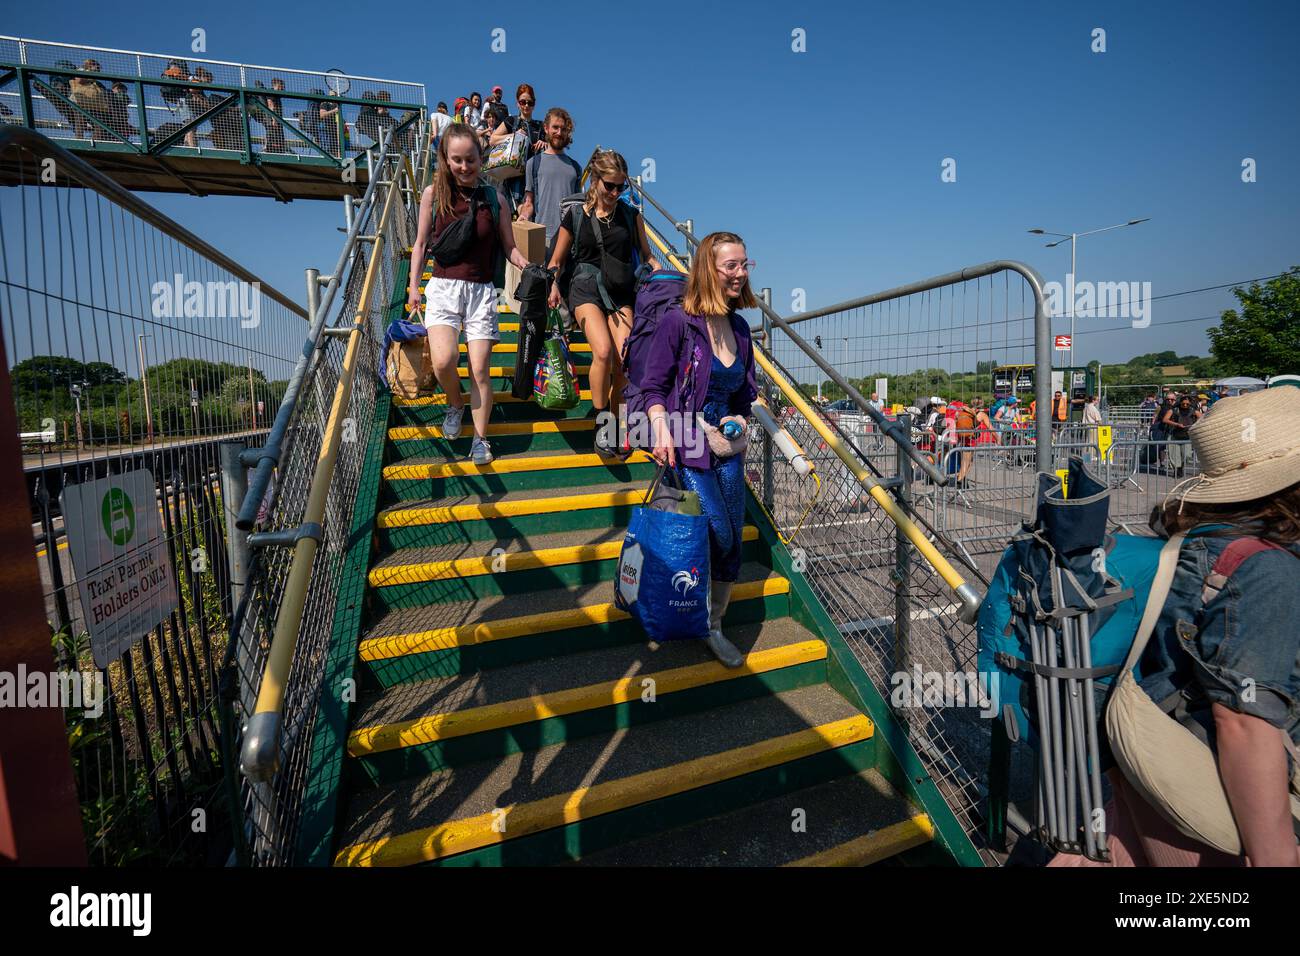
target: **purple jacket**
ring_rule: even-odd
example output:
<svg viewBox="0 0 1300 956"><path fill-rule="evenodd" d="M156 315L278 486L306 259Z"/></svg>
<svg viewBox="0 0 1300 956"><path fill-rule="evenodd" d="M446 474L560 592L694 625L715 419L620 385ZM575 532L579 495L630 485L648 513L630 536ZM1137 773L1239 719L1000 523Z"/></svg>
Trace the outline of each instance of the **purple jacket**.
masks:
<svg viewBox="0 0 1300 956"><path fill-rule="evenodd" d="M640 378L647 408L661 403L670 415L684 413L694 422L706 403L713 357L712 349L704 319L686 313L679 304L669 308L664 314L646 350L645 362ZM751 336L747 322L733 309L729 317L737 345L738 360L744 363L746 377L744 386L733 394L730 409L732 414L745 417L750 415L751 405L757 394ZM711 464L707 443L700 441L697 446L702 450L695 457L678 456L679 463L696 468L708 468ZM686 372L688 356L694 367L694 384L688 397L689 407L684 408L680 388Z"/></svg>

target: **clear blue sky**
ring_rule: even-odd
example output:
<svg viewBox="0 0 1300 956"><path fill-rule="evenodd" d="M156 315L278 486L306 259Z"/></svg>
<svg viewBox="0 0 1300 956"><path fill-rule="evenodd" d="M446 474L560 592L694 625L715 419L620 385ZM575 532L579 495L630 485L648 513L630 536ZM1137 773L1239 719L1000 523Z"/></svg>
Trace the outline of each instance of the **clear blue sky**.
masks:
<svg viewBox="0 0 1300 956"><path fill-rule="evenodd" d="M656 197L703 232L723 227L743 233L759 266L753 283L773 287L777 309L788 314L792 286L805 288L808 309L998 257L1025 260L1049 279L1064 280L1069 244L1049 251L1025 230L1082 231L1142 216L1152 222L1079 241L1080 279L1151 281L1154 296L1280 272L1300 262L1300 131L1296 123L1300 6L1295 3L947 2L906 4L780 3L601 5L555 2L425 5L418 21L396 27L380 13L386 5L264 3L177 4L66 2L9 6L2 31L27 37L166 53L187 53L194 26L207 30L208 57L304 69L322 68L426 83L430 102L527 80L538 90L540 108L563 104L577 119L575 155L587 154L596 142L657 163ZM304 266L332 267L339 246L340 204L153 195L150 201L298 299ZM1207 355L1204 321L1235 302L1226 291L1156 301L1152 327L1137 331L1116 320L1081 320L1080 336L1077 357L1108 362L1163 349ZM948 156L957 160L957 183L940 182L940 163ZM1258 182L1241 182L1242 158L1257 160ZM791 53L791 30L806 29L807 53ZM1090 51L1093 27L1106 29L1107 53ZM491 30L506 29L507 52L491 52Z"/></svg>

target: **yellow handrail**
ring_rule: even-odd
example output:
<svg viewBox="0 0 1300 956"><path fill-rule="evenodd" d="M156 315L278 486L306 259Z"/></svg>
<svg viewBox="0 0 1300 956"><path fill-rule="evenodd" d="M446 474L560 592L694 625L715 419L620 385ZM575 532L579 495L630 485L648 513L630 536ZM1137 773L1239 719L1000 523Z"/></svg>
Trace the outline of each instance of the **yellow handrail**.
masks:
<svg viewBox="0 0 1300 956"><path fill-rule="evenodd" d="M304 535L297 539L255 705L246 734L240 768L250 779L264 782L272 778L278 766L281 713L311 577L312 568L319 545L318 538ZM301 527L319 529L324 516L357 366L361 340L385 250L385 231L401 190L397 180L405 171L398 163L380 216L342 366L324 431Z"/></svg>

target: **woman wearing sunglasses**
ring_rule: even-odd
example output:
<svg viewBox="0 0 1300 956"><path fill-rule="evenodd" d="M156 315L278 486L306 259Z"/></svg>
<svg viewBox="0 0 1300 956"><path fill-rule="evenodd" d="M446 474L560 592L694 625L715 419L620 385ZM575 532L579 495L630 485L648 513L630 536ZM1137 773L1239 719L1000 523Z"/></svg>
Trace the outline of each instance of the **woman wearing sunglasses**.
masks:
<svg viewBox="0 0 1300 956"><path fill-rule="evenodd" d="M635 253L654 270L661 267L649 249L642 214L618 199L629 187L626 161L613 150L596 153L589 166L590 182L583 204L570 207L563 215L548 268L556 274L571 253L575 263L569 290L568 305L591 347L590 385L595 423L594 450L605 455L618 455L618 441L611 436L615 429L602 428L603 413L618 406L624 380L621 359L623 343L631 332L635 291ZM558 283L552 287L549 306L557 309L561 299Z"/></svg>
<svg viewBox="0 0 1300 956"><path fill-rule="evenodd" d="M653 455L658 462L675 467L681 488L696 492L710 530L710 620L706 643L712 653L727 667L740 667L745 657L722 633L721 625L741 563L746 492L744 479L745 435L752 402L757 395L753 350L748 323L736 310L758 306L748 280L754 263L747 258L744 241L735 233L719 232L705 236L693 258L681 306L667 309L646 349L645 366L638 384L643 388L653 435ZM705 441L694 440L697 427L704 432Z"/></svg>
<svg viewBox="0 0 1300 956"><path fill-rule="evenodd" d="M536 103L536 95L532 87L525 82L517 87L516 98L519 114L508 117L493 129L490 139L490 146L494 146L521 130L526 134L528 141L526 156L530 156L543 150L546 144L541 121L534 119L533 114ZM520 175L506 181L506 188L516 209L523 203L524 197L525 177Z"/></svg>

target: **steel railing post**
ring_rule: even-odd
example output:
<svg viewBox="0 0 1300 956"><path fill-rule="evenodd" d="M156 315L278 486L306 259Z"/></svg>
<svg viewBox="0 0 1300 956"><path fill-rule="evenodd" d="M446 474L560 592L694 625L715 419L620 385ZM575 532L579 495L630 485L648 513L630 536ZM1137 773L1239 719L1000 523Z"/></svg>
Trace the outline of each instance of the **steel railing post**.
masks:
<svg viewBox="0 0 1300 956"><path fill-rule="evenodd" d="M901 527L895 525L895 566L893 572L895 588L895 650L894 659L896 670L907 672L910 668L910 604L909 599L911 580L911 550L908 540ZM899 481L894 493L904 510L911 511L911 483L913 476L911 461L900 444L896 449L897 474ZM900 427L910 435L911 417L907 413L897 417Z"/></svg>
<svg viewBox="0 0 1300 956"><path fill-rule="evenodd" d="M773 445L771 436L765 428L763 433L762 466L762 490L764 507L770 515L774 513L773 462ZM770 320L764 311L762 315L762 324L763 346L770 354L774 353ZM765 378L763 388L763 397L770 409L775 407L773 389L770 381ZM766 287L760 290L760 300L770 308L771 300L771 289Z"/></svg>

